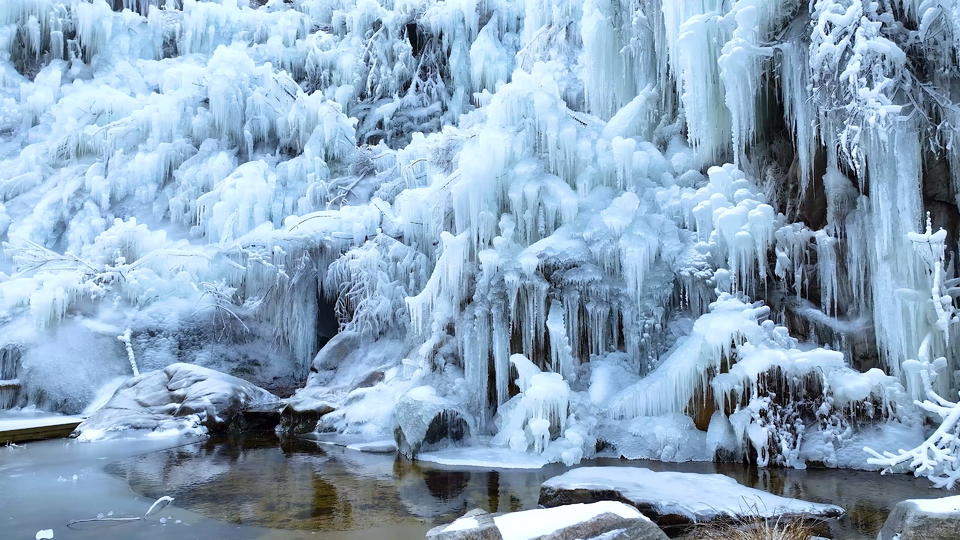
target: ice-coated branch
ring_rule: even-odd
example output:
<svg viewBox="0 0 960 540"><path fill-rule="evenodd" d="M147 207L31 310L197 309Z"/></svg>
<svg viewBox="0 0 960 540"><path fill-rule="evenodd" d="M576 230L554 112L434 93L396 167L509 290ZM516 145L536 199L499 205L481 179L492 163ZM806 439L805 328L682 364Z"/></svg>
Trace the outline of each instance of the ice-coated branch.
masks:
<svg viewBox="0 0 960 540"><path fill-rule="evenodd" d="M914 372L919 379L925 399L916 401L917 406L940 417L942 421L935 431L921 444L914 449L879 453L868 447L863 449L873 457L867 459L868 463L884 467L883 472L890 472L899 468L908 468L917 476L926 476L938 487L952 488L960 478L960 403L950 402L937 393L932 384L935 374L931 372L931 366L945 364L946 359L940 358L931 363L931 350L934 332L940 331L945 342L949 343L950 326L957 322L956 309L949 294L943 268L946 233L943 229L932 233L931 222L928 214L925 232L907 234L916 254L927 266L930 276L930 302L934 323L921 342L918 352L918 360L904 362L906 372Z"/></svg>
<svg viewBox="0 0 960 540"><path fill-rule="evenodd" d="M132 332L130 328L127 328L117 339L124 344L128 360L130 364L132 372L135 377L140 375L132 345Z"/></svg>

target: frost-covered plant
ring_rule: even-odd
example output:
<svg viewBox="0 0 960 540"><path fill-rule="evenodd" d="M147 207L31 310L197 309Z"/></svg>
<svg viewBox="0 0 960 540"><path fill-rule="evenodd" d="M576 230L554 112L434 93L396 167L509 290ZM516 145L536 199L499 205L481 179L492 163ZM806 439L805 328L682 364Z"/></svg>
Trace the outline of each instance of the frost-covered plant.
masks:
<svg viewBox="0 0 960 540"><path fill-rule="evenodd" d="M427 262L424 255L388 236L380 234L362 245L348 251L329 266L324 282L325 293L335 302L335 310L342 331L356 332L364 336L372 338L394 332L409 331L405 298L420 287L426 279L425 273Z"/></svg>
<svg viewBox="0 0 960 540"><path fill-rule="evenodd" d="M929 297L920 301L928 306L926 310L929 315L930 327L921 343L917 358L903 363L908 379L908 388L916 397L916 404L939 421L939 425L921 445L912 449L880 453L870 448L864 448L872 457L867 462L884 467L884 473L905 468L912 470L915 476L926 476L936 487L950 489L960 480L960 402L954 402L944 398L934 385L944 389L953 387L946 378L950 377L947 358L932 358L936 341L942 341L943 347L949 347L960 319L960 314L953 298L960 293L956 279L947 279L944 256L946 233L943 229L933 233L928 217L926 232L909 235L918 257L927 265L930 286Z"/></svg>
<svg viewBox="0 0 960 540"><path fill-rule="evenodd" d="M843 152L846 159L855 167L862 167L866 133L875 125L888 126L891 118L901 112L912 91L907 55L896 42L903 39L904 30L898 20L894 18L888 2L875 0L817 0L812 15L813 26L809 58L814 96L823 117L824 141L830 145L836 144Z"/></svg>

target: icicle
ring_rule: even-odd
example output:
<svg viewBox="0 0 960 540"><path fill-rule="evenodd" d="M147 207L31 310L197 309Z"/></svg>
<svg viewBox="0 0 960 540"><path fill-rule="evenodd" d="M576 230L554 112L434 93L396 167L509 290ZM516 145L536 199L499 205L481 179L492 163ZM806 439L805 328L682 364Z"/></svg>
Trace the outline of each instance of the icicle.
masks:
<svg viewBox="0 0 960 540"><path fill-rule="evenodd" d="M824 312L831 315L837 313L838 288L837 241L822 230L816 232L815 236L818 261L817 266L821 298L821 305Z"/></svg>
<svg viewBox="0 0 960 540"><path fill-rule="evenodd" d="M552 301L546 323L546 327L549 334L550 342L551 370L562 375L568 382L576 379L571 347L567 337L567 330L564 319L564 312L560 302Z"/></svg>
<svg viewBox="0 0 960 540"><path fill-rule="evenodd" d="M715 160L725 153L730 137L730 116L726 108L717 60L720 56L722 44L726 42L726 33L719 22L724 2L717 0L694 0L681 2L665 1L662 5L671 70L676 81L678 94L683 105L688 131L688 139L705 159Z"/></svg>

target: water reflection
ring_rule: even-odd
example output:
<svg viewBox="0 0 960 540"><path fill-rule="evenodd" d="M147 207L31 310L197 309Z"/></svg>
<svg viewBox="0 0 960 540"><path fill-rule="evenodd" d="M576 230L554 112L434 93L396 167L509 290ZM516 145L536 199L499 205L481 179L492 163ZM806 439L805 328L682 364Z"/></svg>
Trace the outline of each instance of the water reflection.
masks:
<svg viewBox="0 0 960 540"><path fill-rule="evenodd" d="M434 524L448 522L476 506L492 511L508 512L536 507L541 482L567 469L555 464L539 470L464 470L410 462L394 455L369 454L297 439L279 440L269 435L239 439L215 440L134 457L109 466L110 473L123 476L134 491L150 497L175 496L177 505L211 518L232 523L284 529L336 531L358 531L402 525L417 536ZM835 470L805 470L757 469L736 464L635 462L602 458L585 464L610 465L638 465L655 469L728 474L744 484L786 496L842 505L850 514L832 527L835 538L874 537L895 502L907 498L942 496L924 481L904 476L881 476L876 473Z"/></svg>

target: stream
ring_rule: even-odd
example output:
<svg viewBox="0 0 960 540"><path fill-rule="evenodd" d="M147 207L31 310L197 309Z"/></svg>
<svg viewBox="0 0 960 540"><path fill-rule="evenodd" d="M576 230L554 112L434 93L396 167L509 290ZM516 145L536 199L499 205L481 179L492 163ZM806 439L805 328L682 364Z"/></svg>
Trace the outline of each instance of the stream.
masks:
<svg viewBox="0 0 960 540"><path fill-rule="evenodd" d="M174 539L245 538L421 539L430 527L451 521L473 507L502 512L536 508L541 482L569 468L556 463L536 470L448 467L409 461L396 455L366 453L303 439L280 440L270 434L199 441L143 438L96 443L56 440L0 448L0 527L4 538L32 539L38 530L53 529L57 539L101 538L108 534L123 538ZM845 508L849 514L831 526L834 538L872 538L882 525L890 509L901 499L945 496L943 491L931 489L927 481L904 475L885 476L872 472L826 469L759 469L739 464L671 463L601 458L580 465L644 466L652 469L726 474L746 485L790 497L837 504ZM125 522L92 522L66 527L69 520L142 515L154 500L166 494L175 498L173 504L149 519Z"/></svg>

